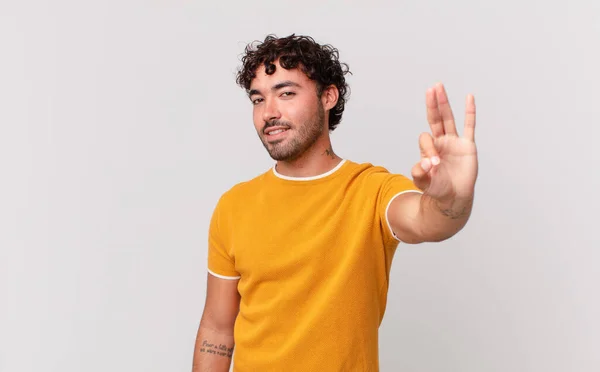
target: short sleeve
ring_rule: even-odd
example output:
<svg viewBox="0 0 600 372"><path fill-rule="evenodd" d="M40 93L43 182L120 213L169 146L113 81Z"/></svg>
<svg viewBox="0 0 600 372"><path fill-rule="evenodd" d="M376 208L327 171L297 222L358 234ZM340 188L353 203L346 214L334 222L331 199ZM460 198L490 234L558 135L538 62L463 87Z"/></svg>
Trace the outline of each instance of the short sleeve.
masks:
<svg viewBox="0 0 600 372"><path fill-rule="evenodd" d="M221 198L214 210L210 220L208 236L208 269L209 273L222 279L228 279L232 280L240 278L240 274L236 271L234 257L231 247L227 242L227 221L223 216L224 214L222 210L223 206L223 199Z"/></svg>
<svg viewBox="0 0 600 372"><path fill-rule="evenodd" d="M388 211L391 204L394 199L399 196L406 193L416 193L423 194L422 190L416 187L413 181L407 177L401 174L393 174L382 168L382 170L371 175L379 188L379 192L376 207L380 222L385 235L386 242L397 243L401 241L394 233L388 219Z"/></svg>

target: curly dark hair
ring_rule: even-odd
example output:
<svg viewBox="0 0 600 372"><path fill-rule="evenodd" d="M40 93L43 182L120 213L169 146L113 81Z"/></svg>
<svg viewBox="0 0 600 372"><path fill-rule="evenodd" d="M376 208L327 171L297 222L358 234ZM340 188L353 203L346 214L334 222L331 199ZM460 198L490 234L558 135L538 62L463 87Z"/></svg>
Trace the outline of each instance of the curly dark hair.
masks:
<svg viewBox="0 0 600 372"><path fill-rule="evenodd" d="M241 59L243 65L237 70L236 83L249 92L251 82L254 77L259 66L263 63L267 74L272 74L276 71L273 62L279 59L279 64L286 69L300 68L310 79L315 81L317 86L317 94L320 98L325 87L335 85L339 92L339 96L336 106L331 109L329 117L329 130L333 131L341 121L345 105L349 97L349 87L345 79L345 74L350 72L347 64L339 61L339 51L330 45L319 45L312 37L291 35L286 37L279 38L272 34L266 36L263 42L256 41L246 45L245 52Z"/></svg>

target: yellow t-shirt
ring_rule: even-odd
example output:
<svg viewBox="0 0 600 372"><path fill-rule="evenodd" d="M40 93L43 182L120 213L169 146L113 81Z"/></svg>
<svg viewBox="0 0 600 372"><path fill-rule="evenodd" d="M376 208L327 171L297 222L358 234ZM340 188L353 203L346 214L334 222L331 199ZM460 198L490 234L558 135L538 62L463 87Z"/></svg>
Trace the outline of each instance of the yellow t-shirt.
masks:
<svg viewBox="0 0 600 372"><path fill-rule="evenodd" d="M241 296L240 311L235 322L233 368L235 372L308 371L379 371L378 330L386 308L389 274L393 256L399 241L392 232L386 218L387 207L395 196L405 192L422 192L404 175L390 173L384 168L367 163L361 164L344 159L331 171L316 177L294 178L278 174L275 167L251 180L235 185L221 196L214 211L209 228L208 269L211 274L226 279L239 280L238 289Z"/></svg>

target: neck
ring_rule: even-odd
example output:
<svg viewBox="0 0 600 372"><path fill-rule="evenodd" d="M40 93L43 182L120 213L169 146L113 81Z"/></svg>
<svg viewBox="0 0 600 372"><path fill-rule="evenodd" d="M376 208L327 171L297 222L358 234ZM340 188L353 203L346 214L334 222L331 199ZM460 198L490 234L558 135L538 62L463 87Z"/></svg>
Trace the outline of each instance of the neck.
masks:
<svg viewBox="0 0 600 372"><path fill-rule="evenodd" d="M313 177L325 173L336 167L342 159L338 155L334 153L330 140L324 136L324 139L318 141L310 148L298 158L291 161L277 161L276 168L278 173L290 177Z"/></svg>

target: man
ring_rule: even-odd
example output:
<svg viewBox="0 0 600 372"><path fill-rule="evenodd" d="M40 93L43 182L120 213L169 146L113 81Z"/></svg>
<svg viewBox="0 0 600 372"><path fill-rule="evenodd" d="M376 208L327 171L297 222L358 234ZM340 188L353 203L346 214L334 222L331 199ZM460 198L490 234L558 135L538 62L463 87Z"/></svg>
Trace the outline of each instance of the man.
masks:
<svg viewBox="0 0 600 372"><path fill-rule="evenodd" d="M426 91L426 106L431 132L422 134L419 139L421 159L412 169L412 180L400 174L391 174L384 167L357 163L341 157L333 149L329 134L340 124L348 91L344 76L348 71L346 65L339 62L337 49L317 44L311 37L292 35L284 38L269 36L260 44L247 46L237 81L247 92L253 107L253 120L258 135L269 154L276 162L272 168L251 180L237 184L222 195L213 213L209 228L207 296L194 350L193 371L228 371L233 360L234 371L378 371L378 330L385 311L392 258L399 243L437 242L450 238L464 227L471 213L478 168L476 147L474 141L475 113L474 97L467 96L464 136L458 135L444 88L440 83Z"/></svg>

